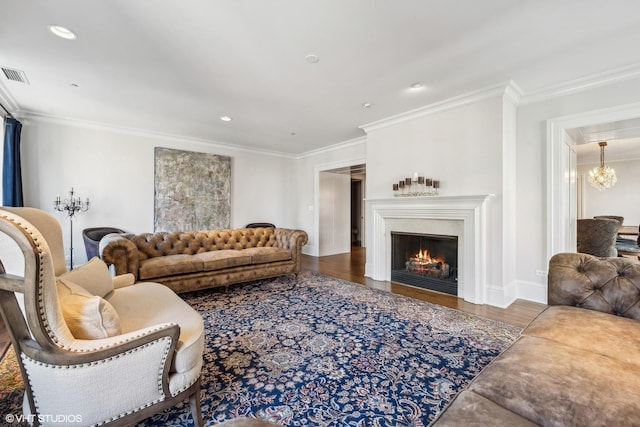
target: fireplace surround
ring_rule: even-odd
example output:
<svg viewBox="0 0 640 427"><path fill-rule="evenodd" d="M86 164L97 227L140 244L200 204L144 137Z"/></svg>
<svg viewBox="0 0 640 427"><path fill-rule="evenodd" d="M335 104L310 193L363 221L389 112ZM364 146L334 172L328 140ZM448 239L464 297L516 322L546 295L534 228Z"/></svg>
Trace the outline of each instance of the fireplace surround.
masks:
<svg viewBox="0 0 640 427"><path fill-rule="evenodd" d="M487 204L495 195L471 195L469 196L447 196L404 198L367 199L367 216L369 225L367 229L367 261L365 267L365 275L375 280L391 281L391 231L398 231L458 236L458 284L457 295L466 301L478 304L486 303L487 283L486 275L487 269L487 232Z"/></svg>

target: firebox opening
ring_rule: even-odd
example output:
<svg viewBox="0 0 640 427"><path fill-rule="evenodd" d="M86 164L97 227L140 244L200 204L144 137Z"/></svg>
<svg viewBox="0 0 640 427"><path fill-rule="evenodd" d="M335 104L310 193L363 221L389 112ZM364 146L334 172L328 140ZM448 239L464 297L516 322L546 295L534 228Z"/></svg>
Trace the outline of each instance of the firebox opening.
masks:
<svg viewBox="0 0 640 427"><path fill-rule="evenodd" d="M391 232L391 280L397 282L458 296L458 237L454 236Z"/></svg>

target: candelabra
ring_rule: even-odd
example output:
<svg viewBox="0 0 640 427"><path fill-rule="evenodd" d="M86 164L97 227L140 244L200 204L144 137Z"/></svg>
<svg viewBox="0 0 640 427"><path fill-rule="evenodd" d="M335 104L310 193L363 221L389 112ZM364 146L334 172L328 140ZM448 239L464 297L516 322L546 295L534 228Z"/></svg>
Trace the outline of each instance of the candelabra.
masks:
<svg viewBox="0 0 640 427"><path fill-rule="evenodd" d="M73 187L72 187L69 193L69 198L62 200L58 195L54 201L54 210L61 212L66 212L69 218L70 224L70 270L73 270L73 220L76 214L80 212L86 212L90 206L89 198L87 197L85 202L82 201L80 197L76 196Z"/></svg>
<svg viewBox="0 0 640 427"><path fill-rule="evenodd" d="M393 194L397 197L411 197L430 196L439 195L440 181L424 177L424 176L418 173L414 173L413 178L409 177L405 179L393 184Z"/></svg>

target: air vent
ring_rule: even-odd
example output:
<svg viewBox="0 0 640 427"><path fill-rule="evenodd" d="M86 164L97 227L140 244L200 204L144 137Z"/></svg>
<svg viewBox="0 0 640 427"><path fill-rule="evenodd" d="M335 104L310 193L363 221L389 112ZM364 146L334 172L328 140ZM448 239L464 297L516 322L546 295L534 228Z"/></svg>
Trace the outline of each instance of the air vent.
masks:
<svg viewBox="0 0 640 427"><path fill-rule="evenodd" d="M10 68L2 67L2 70L4 74L8 80L14 81L22 83L29 84L29 82L27 78L25 73L23 71Z"/></svg>

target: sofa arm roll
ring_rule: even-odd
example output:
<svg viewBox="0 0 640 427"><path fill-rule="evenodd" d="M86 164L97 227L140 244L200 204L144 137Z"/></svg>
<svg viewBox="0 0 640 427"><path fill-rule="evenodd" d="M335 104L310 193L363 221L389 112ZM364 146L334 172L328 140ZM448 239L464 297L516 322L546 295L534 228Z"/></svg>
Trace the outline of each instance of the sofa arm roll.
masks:
<svg viewBox="0 0 640 427"><path fill-rule="evenodd" d="M116 275L120 275L129 273L133 275L135 280L138 281L139 255L136 245L125 235L117 234L109 234L101 239L99 246L100 255L103 261L108 264L114 265Z"/></svg>
<svg viewBox="0 0 640 427"><path fill-rule="evenodd" d="M286 249L292 250L292 252L300 252L302 247L307 243L308 237L307 233L305 231L292 229L276 228L274 232L276 239L275 247L280 247Z"/></svg>
<svg viewBox="0 0 640 427"><path fill-rule="evenodd" d="M628 258L598 258L589 254L577 253L561 253L553 256L549 262L548 283L548 304L575 306L640 320L640 261Z"/></svg>

